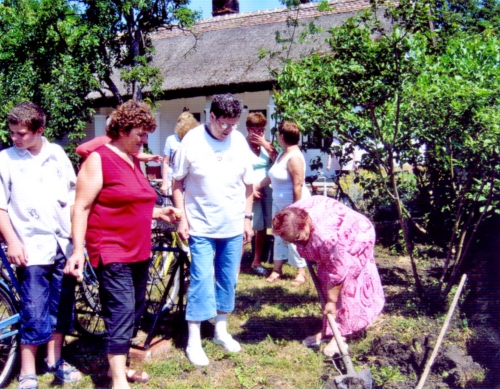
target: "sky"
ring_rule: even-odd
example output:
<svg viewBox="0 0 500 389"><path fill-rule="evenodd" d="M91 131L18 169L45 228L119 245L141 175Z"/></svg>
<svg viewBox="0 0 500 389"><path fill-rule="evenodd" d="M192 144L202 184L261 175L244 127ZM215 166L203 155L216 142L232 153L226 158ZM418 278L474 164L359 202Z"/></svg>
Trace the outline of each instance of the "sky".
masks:
<svg viewBox="0 0 500 389"><path fill-rule="evenodd" d="M266 10L284 7L280 1L281 0L239 0L240 13L249 12L259 10ZM201 10L203 12L202 17L204 19L213 17L211 16L212 9L212 0L190 0L189 8L196 10Z"/></svg>

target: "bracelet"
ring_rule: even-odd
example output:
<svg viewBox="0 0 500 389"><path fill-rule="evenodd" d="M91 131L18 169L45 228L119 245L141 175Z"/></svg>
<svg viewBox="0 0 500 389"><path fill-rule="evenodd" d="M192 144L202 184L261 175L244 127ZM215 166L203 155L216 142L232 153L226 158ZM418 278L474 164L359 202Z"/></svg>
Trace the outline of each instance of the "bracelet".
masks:
<svg viewBox="0 0 500 389"><path fill-rule="evenodd" d="M251 215L245 215L244 217L245 219L249 219L251 222L253 220L253 216Z"/></svg>

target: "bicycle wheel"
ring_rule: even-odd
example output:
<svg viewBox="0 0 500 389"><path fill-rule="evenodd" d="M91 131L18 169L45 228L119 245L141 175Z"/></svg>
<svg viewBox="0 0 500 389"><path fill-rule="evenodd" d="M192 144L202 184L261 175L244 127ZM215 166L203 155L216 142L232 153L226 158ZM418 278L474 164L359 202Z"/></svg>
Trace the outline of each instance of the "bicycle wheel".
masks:
<svg viewBox="0 0 500 389"><path fill-rule="evenodd" d="M86 261L83 274L84 276L82 282L79 283L76 289L75 306L75 329L81 334L85 336L103 337L105 333L105 327L101 312L102 309L99 294L99 284L96 276L89 262Z"/></svg>
<svg viewBox="0 0 500 389"><path fill-rule="evenodd" d="M158 311L161 300L166 289L169 288L165 303L161 308L162 312L170 311L177 306L181 279L182 270L180 266L176 266L178 259L178 253L158 250L152 250L152 262L149 271L149 277L146 295L147 301L147 313L151 315ZM162 243L158 247L169 247L168 243Z"/></svg>
<svg viewBox="0 0 500 389"><path fill-rule="evenodd" d="M13 323L5 323L4 321L17 313L16 307L9 293L1 285L0 290L0 387L4 387L11 374L17 357L19 345L17 337L17 333L19 325L18 320L13 320Z"/></svg>

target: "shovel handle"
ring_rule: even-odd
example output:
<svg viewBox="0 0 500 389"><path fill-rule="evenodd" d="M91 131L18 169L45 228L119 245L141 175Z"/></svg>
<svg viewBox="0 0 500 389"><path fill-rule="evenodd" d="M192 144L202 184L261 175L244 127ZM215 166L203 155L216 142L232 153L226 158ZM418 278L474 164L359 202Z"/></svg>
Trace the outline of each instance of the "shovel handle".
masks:
<svg viewBox="0 0 500 389"><path fill-rule="evenodd" d="M347 374L352 376L356 374L352 361L348 353L347 345L345 343L342 339L342 337L334 318L331 314L327 313L327 317L330 325L333 331L335 339L341 353L342 359L347 370Z"/></svg>

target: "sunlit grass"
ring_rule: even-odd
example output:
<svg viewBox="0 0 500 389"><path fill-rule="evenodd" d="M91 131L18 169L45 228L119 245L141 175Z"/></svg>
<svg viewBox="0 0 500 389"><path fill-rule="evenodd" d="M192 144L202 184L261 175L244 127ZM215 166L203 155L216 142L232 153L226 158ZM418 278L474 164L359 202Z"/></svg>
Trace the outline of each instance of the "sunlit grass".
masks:
<svg viewBox="0 0 500 389"><path fill-rule="evenodd" d="M213 324L205 322L202 327L203 346L210 360L210 365L204 369L191 366L185 354L187 336L184 324L175 324L185 330L175 331L171 350L163 356L139 363L134 361L133 367L148 371L154 377L146 384L134 384L131 388L202 389L276 389L320 389L327 386L322 377L332 364L318 349L309 349L300 343L304 338L321 330L321 310L315 288L309 276L306 283L298 287L291 287L290 282L295 278L295 269L285 265L283 277L271 285L264 278L251 273L248 259L243 264L239 277L235 311L228 319L229 330L242 346L242 352L235 354L228 353L212 342ZM430 314L419 305L414 291L401 274L401 280L394 284L388 283L384 285L387 301L384 311L376 321L365 331L349 339L349 348L356 369L373 368L373 344L376 339L390 334L399 342L419 347L413 340L416 336L434 334L434 339L444 321L444 312ZM68 359L84 373L84 381L64 387L76 389L111 388L110 382L106 375L108 367L102 343L76 338L68 337L69 343L65 350ZM473 336L473 332L460 316L451 326L445 342L456 342L462 348ZM374 370L377 383L388 382L396 383L402 380L416 378L404 376L395 366ZM52 375L40 376L40 389L52 387ZM17 380L13 379L7 389L17 389ZM269 271L273 265L264 264Z"/></svg>

